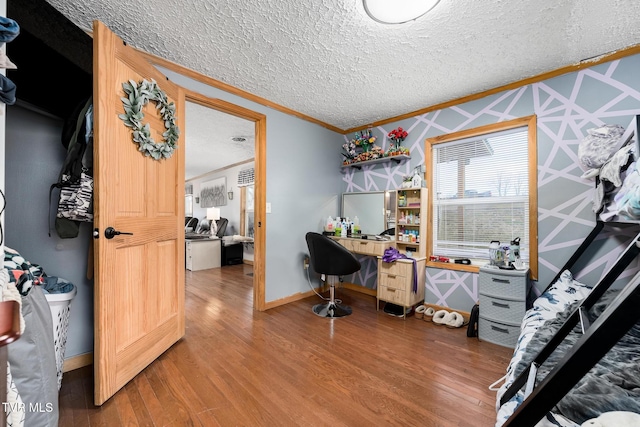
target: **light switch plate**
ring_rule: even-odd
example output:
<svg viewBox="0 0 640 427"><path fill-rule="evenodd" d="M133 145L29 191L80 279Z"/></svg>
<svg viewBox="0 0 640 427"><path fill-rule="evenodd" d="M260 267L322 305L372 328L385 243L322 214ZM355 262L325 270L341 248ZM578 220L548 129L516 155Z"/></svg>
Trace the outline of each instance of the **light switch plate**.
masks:
<svg viewBox="0 0 640 427"><path fill-rule="evenodd" d="M266 204L266 212L267 214L271 213L271 204L272 203L268 202Z"/></svg>

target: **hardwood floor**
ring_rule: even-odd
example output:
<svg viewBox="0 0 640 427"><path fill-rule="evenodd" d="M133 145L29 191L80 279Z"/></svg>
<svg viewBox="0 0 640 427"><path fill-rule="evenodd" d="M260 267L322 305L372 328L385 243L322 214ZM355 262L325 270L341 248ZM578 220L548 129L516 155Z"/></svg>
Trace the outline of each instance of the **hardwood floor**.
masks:
<svg viewBox="0 0 640 427"><path fill-rule="evenodd" d="M414 426L493 426L495 417L495 394L487 387L504 374L512 350L466 337L466 328L450 329L411 317L403 320L375 310L375 297L339 288L337 296L354 309L351 316L331 320L315 316L310 308L321 300L316 296L263 312L253 312L251 266L239 265L196 272L186 271L186 336L100 407L93 406L92 367L87 367L65 373L60 394L60 426Z"/></svg>

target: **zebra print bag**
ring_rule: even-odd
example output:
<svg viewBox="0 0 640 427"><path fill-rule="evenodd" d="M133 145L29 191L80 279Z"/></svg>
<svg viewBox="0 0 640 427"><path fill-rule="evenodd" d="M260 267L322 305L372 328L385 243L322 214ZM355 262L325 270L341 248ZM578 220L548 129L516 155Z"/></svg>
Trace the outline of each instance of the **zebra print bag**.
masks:
<svg viewBox="0 0 640 427"><path fill-rule="evenodd" d="M56 217L63 218L74 221L91 222L93 221L92 197L93 193L93 178L82 171L79 183L65 184L60 188L60 195Z"/></svg>

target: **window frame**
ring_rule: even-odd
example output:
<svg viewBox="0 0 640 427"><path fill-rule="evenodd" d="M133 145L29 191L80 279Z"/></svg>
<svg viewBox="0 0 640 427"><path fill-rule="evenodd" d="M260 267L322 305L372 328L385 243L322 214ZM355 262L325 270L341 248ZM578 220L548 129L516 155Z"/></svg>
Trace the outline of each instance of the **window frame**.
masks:
<svg viewBox="0 0 640 427"><path fill-rule="evenodd" d="M529 264L531 278L537 281L538 273L538 241L537 198L537 115L523 117L465 130L425 139L425 165L427 171L433 171L433 148L439 144L447 143L513 129L526 127L528 134L528 169L529 191L529 253L530 257ZM434 215L432 195L434 190L432 179L427 179L427 187L430 195L428 199L427 256L427 266L437 268L479 273L480 264L467 265L429 261L429 257L433 255L433 247L434 231L433 227Z"/></svg>

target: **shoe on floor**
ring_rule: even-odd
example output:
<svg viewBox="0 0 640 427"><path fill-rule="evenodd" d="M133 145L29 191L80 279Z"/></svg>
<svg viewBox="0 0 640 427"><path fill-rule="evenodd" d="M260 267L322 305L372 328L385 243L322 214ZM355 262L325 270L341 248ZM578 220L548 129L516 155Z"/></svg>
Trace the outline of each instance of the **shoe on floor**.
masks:
<svg viewBox="0 0 640 427"><path fill-rule="evenodd" d="M428 322L432 321L433 316L435 313L435 309L431 307L426 307L426 309L424 313L423 320L428 321Z"/></svg>
<svg viewBox="0 0 640 427"><path fill-rule="evenodd" d="M450 313L446 310L437 310L433 315L432 320L435 324L440 325L444 325L445 323L445 319L449 314Z"/></svg>
<svg viewBox="0 0 640 427"><path fill-rule="evenodd" d="M443 323L449 328L459 328L467 324L469 322L465 323L464 317L460 314L456 312L451 312L443 319Z"/></svg>

